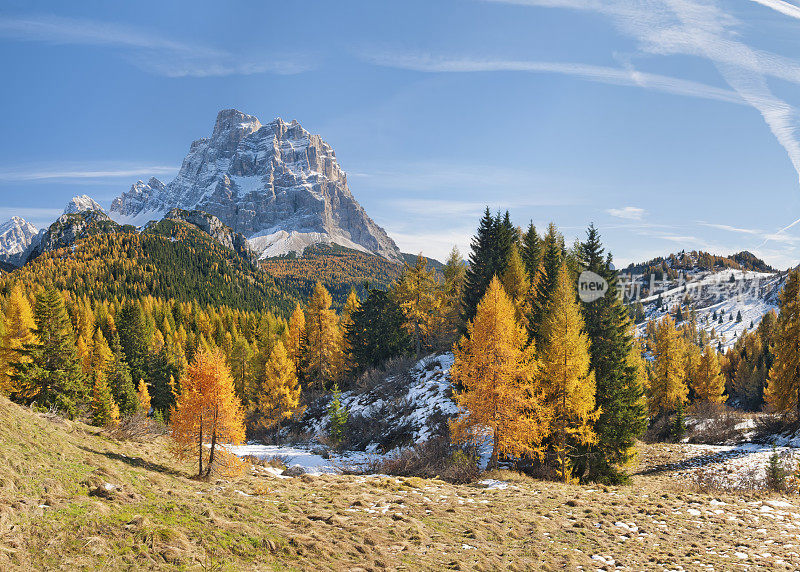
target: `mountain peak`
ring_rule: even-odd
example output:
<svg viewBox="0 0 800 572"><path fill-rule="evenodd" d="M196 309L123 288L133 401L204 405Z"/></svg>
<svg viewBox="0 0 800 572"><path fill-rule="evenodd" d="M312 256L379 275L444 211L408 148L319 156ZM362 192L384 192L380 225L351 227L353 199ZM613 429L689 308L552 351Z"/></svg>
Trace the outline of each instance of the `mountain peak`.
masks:
<svg viewBox="0 0 800 572"><path fill-rule="evenodd" d="M401 260L399 249L383 229L374 223L350 192L345 174L339 165L333 149L318 135L309 134L295 119L288 123L279 117L264 125L255 117L234 109L224 109L217 114L212 136L194 140L176 178L166 185L154 178L147 183L139 181L112 203L110 214L119 223L139 226L162 217L173 208L203 211L219 218L221 222L247 237L251 245L262 257L302 252L305 247L314 244L333 244L380 255L392 260Z"/></svg>
<svg viewBox="0 0 800 572"><path fill-rule="evenodd" d="M21 265L24 261L25 254L28 248L39 232L37 228L23 218L18 216L14 216L0 226L0 261L6 262L15 265Z"/></svg>
<svg viewBox="0 0 800 572"><path fill-rule="evenodd" d="M95 201L86 194L73 197L66 206L63 214L73 214L85 211L104 211L104 209Z"/></svg>
<svg viewBox="0 0 800 572"><path fill-rule="evenodd" d="M218 138L230 134L241 137L248 135L258 130L262 126L258 118L244 113L235 109L224 109L218 113L213 131L212 138Z"/></svg>

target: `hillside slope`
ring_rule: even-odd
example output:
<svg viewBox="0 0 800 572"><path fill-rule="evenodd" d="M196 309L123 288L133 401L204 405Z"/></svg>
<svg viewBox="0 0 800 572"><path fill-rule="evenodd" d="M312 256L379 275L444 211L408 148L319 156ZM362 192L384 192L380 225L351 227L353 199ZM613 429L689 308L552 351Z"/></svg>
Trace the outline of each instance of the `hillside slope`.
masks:
<svg viewBox="0 0 800 572"><path fill-rule="evenodd" d="M734 562L783 571L799 568L800 557L783 538L796 532L797 497L746 497L725 492L699 493L689 482L671 477L667 463L686 458L681 446L644 446L641 469L630 487L589 487L534 480L507 472L489 473L481 483L453 485L434 479L326 475L286 478L262 465L249 466L242 477L199 482L188 477L194 467L172 462L164 436L143 442L117 441L93 427L34 412L0 399L0 570L62 569L75 570L155 569L160 570L512 570L613 569L617 566L638 569L696 568L700 562L725 570Z"/></svg>
<svg viewBox="0 0 800 572"><path fill-rule="evenodd" d="M255 310L271 309L286 312L291 311L297 298L290 286L277 282L247 259L222 244L196 226L180 220L166 219L148 226L142 233L120 231L113 233L98 232L79 238L67 246L43 253L30 263L0 278L0 288L6 288L15 280L41 284L51 283L78 296L103 299L137 298L144 295L207 304L224 304L238 309Z"/></svg>

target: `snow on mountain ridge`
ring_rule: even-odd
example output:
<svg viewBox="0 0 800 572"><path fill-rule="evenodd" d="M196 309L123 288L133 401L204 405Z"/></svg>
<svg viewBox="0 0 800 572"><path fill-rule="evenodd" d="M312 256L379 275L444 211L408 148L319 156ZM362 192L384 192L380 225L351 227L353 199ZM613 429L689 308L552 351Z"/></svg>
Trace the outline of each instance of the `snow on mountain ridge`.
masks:
<svg viewBox="0 0 800 572"><path fill-rule="evenodd" d="M21 217L15 216L1 225L0 226L0 260L15 265L21 265L24 261L24 255L28 248L39 232L38 228Z"/></svg>
<svg viewBox="0 0 800 572"><path fill-rule="evenodd" d="M393 260L400 260L399 249L383 230L372 221L350 192L345 174L339 166L332 148L318 135L310 134L296 120L286 123L280 117L263 125L257 118L232 109L219 111L211 137L194 140L175 180L166 185L155 178L146 183L139 181L112 203L110 214L118 222L139 225L162 216L172 208L204 211L217 217L228 226L252 239L253 247L264 257L302 251L308 244L333 243L378 254Z"/></svg>
<svg viewBox="0 0 800 572"><path fill-rule="evenodd" d="M85 211L104 211L104 209L95 201L89 196L84 194L85 195L76 196L72 198L65 208L63 214L74 214Z"/></svg>

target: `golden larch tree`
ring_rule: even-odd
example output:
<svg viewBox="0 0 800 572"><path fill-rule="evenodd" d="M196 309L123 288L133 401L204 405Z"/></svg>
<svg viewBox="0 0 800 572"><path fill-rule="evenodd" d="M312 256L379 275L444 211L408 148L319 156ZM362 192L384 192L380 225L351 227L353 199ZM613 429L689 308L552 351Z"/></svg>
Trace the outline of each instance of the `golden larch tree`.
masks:
<svg viewBox="0 0 800 572"><path fill-rule="evenodd" d="M140 380L138 387L137 394L139 406L144 412L146 415L149 411L151 406L151 398L148 389L147 385L144 380Z"/></svg>
<svg viewBox="0 0 800 572"><path fill-rule="evenodd" d="M120 414L119 408L114 400L110 389L104 376L98 376L93 380L92 395L92 404L93 421L96 426L106 426L115 425L119 422Z"/></svg>
<svg viewBox="0 0 800 572"><path fill-rule="evenodd" d="M4 322L5 330L0 345L0 364L2 364L2 371L0 371L0 390L7 394L11 389L10 384L10 377L13 373L13 364L30 362L30 358L19 353L25 345L34 343L36 339L33 331L36 327L31 306L27 297L18 283L12 289L7 303Z"/></svg>
<svg viewBox="0 0 800 572"><path fill-rule="evenodd" d="M238 444L244 441L245 433L241 403L235 394L234 383L226 364L225 356L218 350L200 349L190 364L184 378L180 380L181 392L170 416L171 434L176 455L183 460L197 456L198 462L198 476L208 478L216 465L227 456L224 450L218 450L222 444Z"/></svg>
<svg viewBox="0 0 800 572"><path fill-rule="evenodd" d="M323 388L331 386L339 381L344 369L343 338L335 312L331 309L332 299L327 290L321 283L317 282L306 309L305 322L306 339L305 350L305 365L304 378L308 384L313 384Z"/></svg>
<svg viewBox="0 0 800 572"><path fill-rule="evenodd" d="M775 327L773 342L774 361L770 370L764 394L765 400L772 411L783 412L795 410L800 411L800 270L796 269L790 273L780 297L780 310Z"/></svg>
<svg viewBox="0 0 800 572"><path fill-rule="evenodd" d="M467 333L454 347L455 359L451 371L453 383L461 388L456 397L461 414L451 425L453 439L459 442L477 444L490 437L493 441L490 468L497 468L500 456L535 458L541 455L541 444L548 431L548 419L542 408L540 393L536 390L534 379L537 367L532 348L526 348L527 332L516 320L514 306L499 281L495 276L478 306L475 318L467 326Z"/></svg>
<svg viewBox="0 0 800 572"><path fill-rule="evenodd" d="M298 382L295 367L289 358L282 342L278 341L275 345L264 370L264 379L259 382L258 408L262 415L262 424L269 428L277 425L279 429L281 421L291 417L293 411L299 404L301 388Z"/></svg>
<svg viewBox="0 0 800 572"><path fill-rule="evenodd" d="M695 398L698 402L713 403L721 403L725 401L725 379L722 374L716 350L709 345L707 345L700 356L693 380L692 388L695 394Z"/></svg>
<svg viewBox="0 0 800 572"><path fill-rule="evenodd" d="M527 316L530 310L531 286L519 249L516 244L513 244L506 268L502 276L502 284L507 294L514 304L516 309L516 317L519 322L527 327Z"/></svg>
<svg viewBox="0 0 800 572"><path fill-rule="evenodd" d="M285 348L289 357L295 365L297 371L299 372L300 368L301 347L305 333L306 327L305 314L300 304L298 302L292 315L291 315L286 333L286 341Z"/></svg>
<svg viewBox="0 0 800 572"><path fill-rule="evenodd" d="M443 319L441 310L442 298L434 269L427 269L427 261L420 253L414 266L406 265L404 272L394 289L395 295L405 317L405 327L414 340L416 358L420 357L423 344L436 326L437 320Z"/></svg>
<svg viewBox="0 0 800 572"><path fill-rule="evenodd" d="M570 455L575 445L592 445L598 441L593 426L600 413L595 404L596 381L590 367L589 340L584 327L584 321L576 299L576 290L566 263L562 261L553 290L547 303L541 332L542 346L540 350L541 377L552 422L551 446L556 460L559 477L566 482L571 479L572 469Z"/></svg>
<svg viewBox="0 0 800 572"><path fill-rule="evenodd" d="M686 403L688 396L688 388L685 382L685 367L683 341L675 327L675 323L671 316L665 315L658 323L655 328L652 352L654 358L650 373L650 412L654 414L674 411Z"/></svg>

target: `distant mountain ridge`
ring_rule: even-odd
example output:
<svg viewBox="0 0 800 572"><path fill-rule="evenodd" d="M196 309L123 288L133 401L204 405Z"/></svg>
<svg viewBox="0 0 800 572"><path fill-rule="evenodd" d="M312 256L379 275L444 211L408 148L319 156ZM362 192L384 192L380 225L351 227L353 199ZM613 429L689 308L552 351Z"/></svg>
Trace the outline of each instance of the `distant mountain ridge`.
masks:
<svg viewBox="0 0 800 572"><path fill-rule="evenodd" d="M25 255L30 246L31 242L35 239L39 231L35 226L28 222L22 217L14 216L8 221L0 225L0 261L11 265L18 266L24 262Z"/></svg>
<svg viewBox="0 0 800 572"><path fill-rule="evenodd" d="M146 183L138 181L125 193L113 201L109 214L117 222L141 226L151 220L159 220L174 207L189 211L203 211L215 216L235 231L244 234L257 254L265 259L294 252L301 255L306 247L315 244L334 244L379 255L391 260L402 261L401 254L396 244L366 213L349 190L346 175L337 162L333 149L318 135L309 134L297 121L285 122L279 118L262 125L258 119L234 109L219 111L211 137L194 141L175 179L167 185L154 177Z"/></svg>
<svg viewBox="0 0 800 572"><path fill-rule="evenodd" d="M681 251L662 257L658 257L641 263L631 264L622 271L628 274L641 275L662 274L669 278L676 278L680 272L703 270L708 271L714 271L729 269L758 272L773 273L778 271L747 250L727 256L721 256L702 251Z"/></svg>

